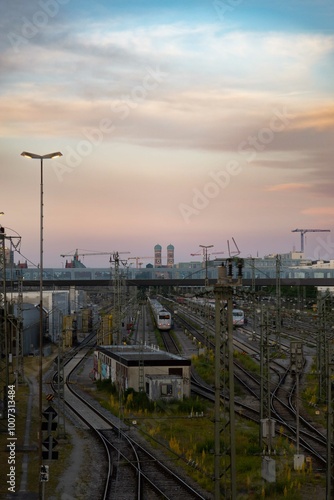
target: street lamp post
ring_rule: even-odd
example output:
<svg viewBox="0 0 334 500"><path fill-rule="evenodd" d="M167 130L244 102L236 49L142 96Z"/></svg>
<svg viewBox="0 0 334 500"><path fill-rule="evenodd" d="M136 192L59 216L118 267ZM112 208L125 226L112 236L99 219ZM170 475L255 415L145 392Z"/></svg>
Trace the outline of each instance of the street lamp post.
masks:
<svg viewBox="0 0 334 500"><path fill-rule="evenodd" d="M208 258L208 249L213 247L215 245L199 245L202 249L203 247L203 252L205 260L205 286L208 286L208 268L207 264Z"/></svg>
<svg viewBox="0 0 334 500"><path fill-rule="evenodd" d="M43 160L48 159L53 159L62 156L62 152L56 152L43 155L39 155L25 151L20 154L27 158L40 160L40 266L40 289L39 306L40 310L39 323L39 375L38 373L39 381L39 440L38 438L39 446L39 464L42 465L42 419L43 415L42 400L42 379L43 335Z"/></svg>

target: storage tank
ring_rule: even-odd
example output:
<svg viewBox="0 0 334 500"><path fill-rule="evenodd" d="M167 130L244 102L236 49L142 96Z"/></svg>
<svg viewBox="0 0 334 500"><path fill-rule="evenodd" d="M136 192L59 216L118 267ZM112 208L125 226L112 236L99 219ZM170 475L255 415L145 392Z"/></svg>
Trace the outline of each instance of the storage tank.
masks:
<svg viewBox="0 0 334 500"><path fill-rule="evenodd" d="M23 332L22 331L23 343L22 348L24 356L31 355L37 355L39 352L39 344L40 322L40 313L39 306L35 306L34 304L26 303L22 302L22 310ZM46 315L43 309L43 332L45 332L45 319ZM17 318L18 312L17 303L14 306L14 314Z"/></svg>

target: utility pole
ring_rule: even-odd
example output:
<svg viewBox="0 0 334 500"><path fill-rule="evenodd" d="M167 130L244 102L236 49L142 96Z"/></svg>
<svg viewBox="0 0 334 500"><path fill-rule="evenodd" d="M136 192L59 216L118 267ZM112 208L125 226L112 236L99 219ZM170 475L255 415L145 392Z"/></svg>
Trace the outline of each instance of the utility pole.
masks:
<svg viewBox="0 0 334 500"><path fill-rule="evenodd" d="M15 352L16 356L16 384L23 379L23 350L22 327L22 279L18 277L18 299L17 310L18 320L14 322L13 316L9 311L9 304L7 300L6 287L6 240L10 241L10 249L13 245L16 250L21 241L21 236L10 236L6 235L5 229L0 223L0 420L7 418L8 408L8 389L10 378L9 369L10 357L13 353L13 342L15 334L16 348ZM14 332L11 337L10 322ZM0 215L5 215L1 211Z"/></svg>
<svg viewBox="0 0 334 500"><path fill-rule="evenodd" d="M334 427L333 416L333 405L332 382L334 375L334 345L332 341L330 341L328 349L327 376L327 447L327 456L326 491L326 500L332 500L334 493L334 457L333 444L334 440L333 431Z"/></svg>
<svg viewBox="0 0 334 500"><path fill-rule="evenodd" d="M251 271L252 269L251 280L251 286L252 306L252 340L255 340L256 326L256 318L257 320L256 313L256 305L257 299L256 295L255 278L255 259L251 257L250 261Z"/></svg>
<svg viewBox="0 0 334 500"><path fill-rule="evenodd" d="M202 249L203 247L203 253L205 265L205 287L207 287L209 283L208 280L208 249L213 247L215 245L199 245Z"/></svg>
<svg viewBox="0 0 334 500"><path fill-rule="evenodd" d="M303 466L304 462L304 455L300 453L300 443L299 420L299 384L300 374L303 369L303 346L302 342L291 341L290 344L290 351L291 355L290 360L290 371L292 375L295 375L296 381L296 390L295 392L296 396L295 400L296 418L296 453L294 457L294 470L301 470Z"/></svg>
<svg viewBox="0 0 334 500"><path fill-rule="evenodd" d="M66 437L66 428L65 405L65 377L64 370L65 358L65 354L63 336L63 331L58 331L58 346L57 367L57 387L58 409L58 437Z"/></svg>
<svg viewBox="0 0 334 500"><path fill-rule="evenodd" d="M145 343L145 336L146 314L146 298L143 298L140 303L141 303L141 308L142 330L142 337L139 341L139 392L144 392L145 388L144 377L144 368L143 351Z"/></svg>
<svg viewBox="0 0 334 500"><path fill-rule="evenodd" d="M126 265L126 262L121 261L119 257L119 253L114 251L113 257L113 261L110 256L110 263L115 263L114 288L114 297L113 320L113 330L114 332L113 339L116 339L117 346L121 344L121 328L122 324L121 317L121 302L122 296L121 298L122 286L122 277L119 270L120 264Z"/></svg>
<svg viewBox="0 0 334 500"><path fill-rule="evenodd" d="M121 287L119 271L119 255L117 251L113 255L113 261L110 256L110 262L113 262L115 264L114 281L114 289L113 312L113 341L117 340L115 344L120 345L121 341L121 318L120 303Z"/></svg>
<svg viewBox="0 0 334 500"><path fill-rule="evenodd" d="M5 241L6 237L5 230L0 224L0 277L1 281L0 296L0 419L6 419L7 417L8 404L7 393L9 382L9 371L8 356L9 352L8 347L8 333L7 310L6 287L6 269L5 246Z"/></svg>
<svg viewBox="0 0 334 500"><path fill-rule="evenodd" d="M207 298L207 294L205 294L204 297L204 329L203 333L205 340L205 347L207 354L208 352L209 343L208 332L208 327L209 317L208 319L209 311L208 302ZM213 245L199 245L203 250L203 257L205 268L205 287L206 289L209 285L208 276L208 250L209 248L213 248Z"/></svg>
<svg viewBox="0 0 334 500"><path fill-rule="evenodd" d="M264 334L263 313L263 307L261 302L261 308L256 311L260 314L260 319L259 323L260 329L260 415L259 438L259 445L261 449L263 445L262 422L264 418L265 412L264 408L265 406L265 402L267 399L265 396L265 388L267 388L267 384L264 383L265 379L264 374L265 374L265 370L264 366L266 362L266 359L264 349Z"/></svg>
<svg viewBox="0 0 334 500"><path fill-rule="evenodd" d="M277 254L276 259L276 344L279 351L281 350L281 275L280 277L281 270L281 256Z"/></svg>
<svg viewBox="0 0 334 500"><path fill-rule="evenodd" d="M18 275L17 278L18 293L17 302L17 319L15 331L16 351L16 377L17 383L23 383L24 379L24 372L23 349L23 280L22 276Z"/></svg>
<svg viewBox="0 0 334 500"><path fill-rule="evenodd" d="M242 285L242 271L243 263L240 258L237 262L238 271L236 279L233 276L233 259L228 259L226 268L224 265L218 267L218 280L214 287L215 303L215 399L214 422L214 440L215 444L214 457L214 496L215 500L222 499L220 481L222 475L224 478L224 498L236 499L236 461L235 438L234 382L233 349L233 287ZM221 430L221 350L222 342L225 347L223 359L224 361L224 371L228 371L228 388L229 398L226 400L227 412L224 404L223 410L225 414L224 431L227 435L229 430L228 443L224 451L225 459L225 467L221 474L221 458L222 454L220 442ZM225 301L227 305L227 313L225 321L225 326L222 317Z"/></svg>
<svg viewBox="0 0 334 500"><path fill-rule="evenodd" d="M261 307L261 322L260 371L260 394L260 445L267 445L262 458L262 477L269 482L275 482L276 478L276 462L271 458L272 444L272 440L275 435L275 420L271 418L271 401L270 378L270 369L269 364L270 358L268 332L268 323L267 314L264 322L263 318L263 313Z"/></svg>
<svg viewBox="0 0 334 500"><path fill-rule="evenodd" d="M269 366L270 360L268 330L268 324L267 311L264 318L263 309L261 304L260 315L261 313L260 326L260 419L261 423L260 444L261 448L265 444L263 438L267 436L267 451L270 456L271 452L271 432L268 433L267 425L270 426L271 416L271 408L270 401L271 397L270 382L270 370Z"/></svg>
<svg viewBox="0 0 334 500"><path fill-rule="evenodd" d="M318 384L318 401L326 401L326 364L327 356L326 333L326 296L322 296L319 293L317 300L317 314L318 326L317 349L317 362Z"/></svg>

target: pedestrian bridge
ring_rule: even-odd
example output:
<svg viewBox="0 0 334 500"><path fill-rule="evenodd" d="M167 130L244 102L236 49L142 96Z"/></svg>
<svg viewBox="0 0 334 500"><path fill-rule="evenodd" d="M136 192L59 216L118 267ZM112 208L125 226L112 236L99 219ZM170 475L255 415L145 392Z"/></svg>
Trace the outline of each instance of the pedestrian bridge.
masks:
<svg viewBox="0 0 334 500"><path fill-rule="evenodd" d="M52 289L73 286L80 287L113 286L116 278L120 278L125 286L176 286L181 287L204 286L204 282L207 275L207 282L212 286L217 282L218 274L218 265L207 270L203 268L188 271L184 269L172 268L146 268L142 269L120 268L117 277L115 275L115 269L107 268L44 268L43 273L43 287ZM289 268L285 267L280 273L280 286L315 286L330 287L334 286L334 269ZM24 288L37 288L40 283L40 270L36 268L19 269L15 268L6 268L6 287L16 286L17 282L21 280ZM275 267L255 271L245 266L243 270L243 285L251 287L256 286L276 286L277 280L277 272Z"/></svg>
<svg viewBox="0 0 334 500"><path fill-rule="evenodd" d="M205 279L132 279L128 280L124 279L121 284L125 286L148 287L175 287L180 288L205 287ZM83 288L106 287L113 287L115 284L115 280L97 279L75 279L71 280L65 279L61 280L45 279L43 282L43 288L51 290L62 289L70 287ZM327 288L334 287L334 278L304 278L299 279L293 278L284 278L280 280L280 286L317 287L322 287ZM242 286L251 288L257 287L275 287L277 284L277 280L273 278L257 279L253 280L247 279L242 279ZM23 290L29 290L39 288L40 282L37 280L23 280ZM18 284L18 280L12 280L6 284L7 290L16 289ZM212 287L218 282L215 278L207 280L208 286Z"/></svg>

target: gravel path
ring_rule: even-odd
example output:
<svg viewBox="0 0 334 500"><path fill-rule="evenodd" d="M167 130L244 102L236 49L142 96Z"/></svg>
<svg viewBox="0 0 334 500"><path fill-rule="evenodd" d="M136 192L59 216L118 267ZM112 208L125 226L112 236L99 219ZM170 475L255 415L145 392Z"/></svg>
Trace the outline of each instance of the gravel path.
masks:
<svg viewBox="0 0 334 500"><path fill-rule="evenodd" d="M84 500L99 499L101 496L101 487L104 483L101 480L101 469L105 456L103 447L91 431L81 428L81 424L77 417L70 414L66 414L66 433L71 436L71 443L73 447L71 453L68 466L59 479L58 486L54 496L50 496L48 500ZM91 386L91 381L89 374L92 368L92 359L90 358L83 363L80 372L80 382Z"/></svg>
<svg viewBox="0 0 334 500"><path fill-rule="evenodd" d="M70 464L60 477L56 491L54 496L50 496L48 500L88 500L100 498L99 491L99 485L100 469L99 465L104 458L103 450L101 446L89 431L83 431L67 421L67 431L71 436L71 440L73 447L70 458Z"/></svg>

